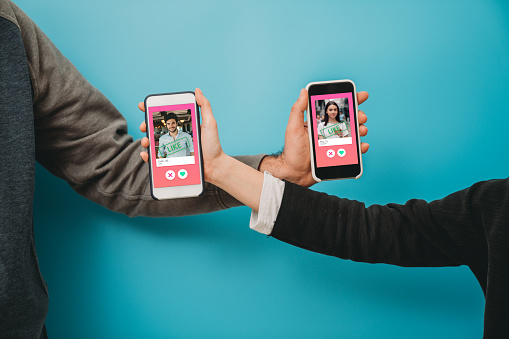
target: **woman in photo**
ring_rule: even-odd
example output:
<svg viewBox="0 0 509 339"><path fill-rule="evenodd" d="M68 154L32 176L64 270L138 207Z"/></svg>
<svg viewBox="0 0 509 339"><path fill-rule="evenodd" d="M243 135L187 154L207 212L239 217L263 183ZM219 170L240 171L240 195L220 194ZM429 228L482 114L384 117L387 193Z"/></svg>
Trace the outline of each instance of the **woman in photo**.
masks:
<svg viewBox="0 0 509 339"><path fill-rule="evenodd" d="M326 103L324 120L318 124L318 139L341 138L350 136L348 129L345 122L340 119L340 110L338 104L332 100Z"/></svg>

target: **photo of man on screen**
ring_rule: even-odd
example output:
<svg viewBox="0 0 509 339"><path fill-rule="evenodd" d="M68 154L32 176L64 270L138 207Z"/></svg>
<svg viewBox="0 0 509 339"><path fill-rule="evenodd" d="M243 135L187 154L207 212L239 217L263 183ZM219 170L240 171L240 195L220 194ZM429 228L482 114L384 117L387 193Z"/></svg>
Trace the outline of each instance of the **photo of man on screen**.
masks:
<svg viewBox="0 0 509 339"><path fill-rule="evenodd" d="M163 115L162 122L167 129L167 133L163 134L159 137L159 143L157 153L157 158L166 158L177 157L194 156L192 136L179 128L179 117L173 111ZM186 121L188 117L184 116L180 118L182 121Z"/></svg>

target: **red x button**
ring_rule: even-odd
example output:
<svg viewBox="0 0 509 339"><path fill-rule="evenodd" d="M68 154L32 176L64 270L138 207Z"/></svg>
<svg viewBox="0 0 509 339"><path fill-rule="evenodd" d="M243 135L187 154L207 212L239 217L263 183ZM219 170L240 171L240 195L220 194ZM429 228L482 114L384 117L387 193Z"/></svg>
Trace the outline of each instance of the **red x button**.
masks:
<svg viewBox="0 0 509 339"><path fill-rule="evenodd" d="M175 179L175 172L172 170L168 170L165 174L165 176L167 180L171 180Z"/></svg>

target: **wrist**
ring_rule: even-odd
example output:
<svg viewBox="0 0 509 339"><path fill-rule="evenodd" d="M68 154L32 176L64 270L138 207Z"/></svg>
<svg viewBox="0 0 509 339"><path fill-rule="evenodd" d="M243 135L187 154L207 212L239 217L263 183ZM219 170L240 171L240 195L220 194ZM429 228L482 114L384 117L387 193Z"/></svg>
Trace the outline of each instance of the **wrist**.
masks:
<svg viewBox="0 0 509 339"><path fill-rule="evenodd" d="M258 170L262 173L266 171L270 172L273 176L278 178L284 180L288 179L286 175L284 157L282 154L274 154L272 155L268 155L264 157L260 163Z"/></svg>
<svg viewBox="0 0 509 339"><path fill-rule="evenodd" d="M232 158L223 153L219 156L205 170L206 176L206 181L216 186L221 187L221 181L226 177L228 177L228 171L229 167L228 164Z"/></svg>
<svg viewBox="0 0 509 339"><path fill-rule="evenodd" d="M277 154L264 157L261 162L258 170L261 172L268 171L275 177L284 180L306 187L310 187L316 183L312 176L309 163L303 160L298 162L293 161L288 161L284 152L281 154Z"/></svg>

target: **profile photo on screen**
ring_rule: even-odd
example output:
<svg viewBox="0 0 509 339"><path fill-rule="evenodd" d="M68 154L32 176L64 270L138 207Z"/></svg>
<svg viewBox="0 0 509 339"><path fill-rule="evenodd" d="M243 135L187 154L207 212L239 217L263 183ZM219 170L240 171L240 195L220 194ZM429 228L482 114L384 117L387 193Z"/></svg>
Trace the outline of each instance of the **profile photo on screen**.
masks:
<svg viewBox="0 0 509 339"><path fill-rule="evenodd" d="M166 111L154 112L153 116L155 148L156 152L156 158L158 159L194 156L192 123L191 116L191 112L188 110L178 110L176 111Z"/></svg>
<svg viewBox="0 0 509 339"><path fill-rule="evenodd" d="M337 98L339 99L322 100L318 100L315 102L316 106L316 121L318 140L328 140L341 138L344 139L346 138L351 140L351 134L348 98ZM345 144L347 140L343 140L342 144ZM319 146L323 146L321 142Z"/></svg>

